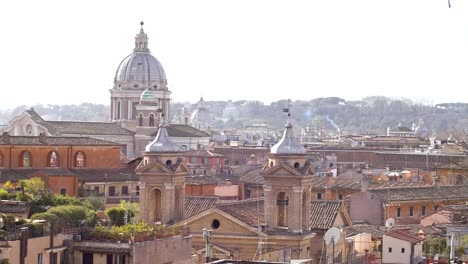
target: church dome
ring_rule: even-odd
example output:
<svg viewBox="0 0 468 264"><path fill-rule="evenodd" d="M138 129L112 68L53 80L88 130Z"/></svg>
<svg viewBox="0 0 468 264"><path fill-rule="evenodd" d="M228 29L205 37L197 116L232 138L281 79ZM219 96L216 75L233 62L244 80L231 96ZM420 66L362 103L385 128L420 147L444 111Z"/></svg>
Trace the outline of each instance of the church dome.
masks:
<svg viewBox="0 0 468 264"><path fill-rule="evenodd" d="M299 140L299 139L295 137L293 132L291 122L290 124L289 119L286 125L285 124L285 129L282 137L279 142L272 147L270 151L270 153L277 154L306 154L306 149L302 145Z"/></svg>
<svg viewBox="0 0 468 264"><path fill-rule="evenodd" d="M159 89L167 89L167 79L163 68L161 64L150 52L148 45L148 38L143 29L143 21L141 25L140 33L135 36L135 47L132 54L129 55L122 60L117 69L114 80L115 89L140 89L144 88Z"/></svg>

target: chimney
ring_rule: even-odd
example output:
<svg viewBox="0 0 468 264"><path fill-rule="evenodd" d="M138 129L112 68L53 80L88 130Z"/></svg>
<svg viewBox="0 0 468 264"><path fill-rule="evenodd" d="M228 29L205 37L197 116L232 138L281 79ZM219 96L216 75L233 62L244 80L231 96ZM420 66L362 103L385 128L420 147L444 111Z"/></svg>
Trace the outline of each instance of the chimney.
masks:
<svg viewBox="0 0 468 264"><path fill-rule="evenodd" d="M11 138L9 134L7 133L9 132L3 132L2 137L3 138L1 138L4 143L9 144L11 143L10 138Z"/></svg>
<svg viewBox="0 0 468 264"><path fill-rule="evenodd" d="M39 142L43 144L47 144L47 140L46 139L47 137L45 133L40 133L39 138Z"/></svg>
<svg viewBox="0 0 468 264"><path fill-rule="evenodd" d="M329 172L330 173L326 173L325 195L325 199L328 200L337 200L337 193L335 187L334 189L335 183L335 178L333 177L333 173Z"/></svg>

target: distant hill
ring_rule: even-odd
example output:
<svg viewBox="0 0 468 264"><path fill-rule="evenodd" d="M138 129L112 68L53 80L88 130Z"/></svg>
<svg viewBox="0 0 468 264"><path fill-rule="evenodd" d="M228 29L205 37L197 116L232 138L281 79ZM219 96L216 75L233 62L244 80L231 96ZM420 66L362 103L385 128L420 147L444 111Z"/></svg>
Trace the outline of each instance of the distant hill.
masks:
<svg viewBox="0 0 468 264"><path fill-rule="evenodd" d="M431 131L447 134L454 128L468 128L468 103L445 103L434 105L428 105L414 102L408 99L395 99L378 96L364 98L358 101L347 101L338 97L318 98L306 101L293 101L291 105L291 121L296 124L296 128L321 120L326 129L334 129L338 127L343 131L350 133L379 134L385 133L387 127L395 128L399 124L410 128L413 123L417 123L419 119L423 119L427 128ZM278 129L282 129L286 119L286 115L282 110L288 106L287 100L280 100L267 105L259 101L240 100L242 101L209 101L205 102L212 111L215 118L214 127L221 129L227 129L257 123L265 122ZM35 111L48 120L106 121L108 121L109 113L109 107L101 104L84 103L79 105L49 105L45 106L39 105L34 106ZM18 107L0 112L0 124L5 123L28 108L27 106L18 106ZM193 112L198 105L187 103L176 103L171 104L171 120L177 117L184 106Z"/></svg>

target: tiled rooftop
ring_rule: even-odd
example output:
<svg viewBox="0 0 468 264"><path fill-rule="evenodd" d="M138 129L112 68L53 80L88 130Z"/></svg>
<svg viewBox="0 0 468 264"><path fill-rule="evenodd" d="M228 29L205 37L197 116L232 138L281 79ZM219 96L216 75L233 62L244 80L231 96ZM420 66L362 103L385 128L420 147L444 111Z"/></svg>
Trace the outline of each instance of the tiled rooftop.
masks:
<svg viewBox="0 0 468 264"><path fill-rule="evenodd" d="M217 197L213 197L193 196L186 196L185 199L185 205L184 218L188 218L192 216L212 208L215 204L219 202L219 198Z"/></svg>
<svg viewBox="0 0 468 264"><path fill-rule="evenodd" d="M257 227L265 224L264 213L264 201L262 197L261 199L257 199L238 201L230 203L216 205L216 208L232 216L253 227Z"/></svg>
<svg viewBox="0 0 468 264"><path fill-rule="evenodd" d="M310 229L328 229L332 227L336 217L338 214L342 205L342 201L312 201L311 205L310 218Z"/></svg>
<svg viewBox="0 0 468 264"><path fill-rule="evenodd" d="M24 213L28 211L29 211L30 207L31 207L30 204L24 203L26 202L14 201L0 201L0 213Z"/></svg>
<svg viewBox="0 0 468 264"><path fill-rule="evenodd" d="M424 200L439 200L464 199L468 199L468 186L437 186L423 187L418 187L395 188L375 189L369 191L382 199L389 201L401 201Z"/></svg>
<svg viewBox="0 0 468 264"><path fill-rule="evenodd" d="M211 135L195 128L191 126L183 124L172 124L166 128L169 136L172 137L211 137ZM156 136L158 131L154 132L156 133L151 134L152 138Z"/></svg>
<svg viewBox="0 0 468 264"><path fill-rule="evenodd" d="M87 137L69 137L51 136L43 137L43 139L39 136L8 136L8 141L4 138L0 137L0 145L44 145L61 146L65 145L84 146L100 146L104 145L115 146L120 146L122 145L114 142L108 141Z"/></svg>
<svg viewBox="0 0 468 264"><path fill-rule="evenodd" d="M406 241L412 244L425 240L415 235L410 234L407 230L397 229L394 230L392 230L384 234L384 235L401 240Z"/></svg>

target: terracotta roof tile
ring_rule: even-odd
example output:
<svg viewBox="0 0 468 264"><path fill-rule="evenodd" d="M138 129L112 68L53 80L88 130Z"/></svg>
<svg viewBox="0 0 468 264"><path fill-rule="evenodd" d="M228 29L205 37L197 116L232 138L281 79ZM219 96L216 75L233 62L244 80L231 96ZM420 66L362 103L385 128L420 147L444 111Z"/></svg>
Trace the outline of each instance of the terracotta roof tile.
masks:
<svg viewBox="0 0 468 264"><path fill-rule="evenodd" d="M439 200L464 199L468 199L468 186L431 186L427 187L426 186L422 187L415 187L397 188L373 189L369 191L382 199L389 201L401 201L424 200Z"/></svg>
<svg viewBox="0 0 468 264"><path fill-rule="evenodd" d="M259 199L255 199L239 201L224 204L220 204L216 205L216 208L232 216L249 225L253 227L257 227L265 224L264 215L264 202L263 198Z"/></svg>
<svg viewBox="0 0 468 264"><path fill-rule="evenodd" d="M98 247L94 246L76 246L73 248L82 252L93 253L106 254L125 255L130 254L130 248L126 248L116 247L114 245L104 246L106 245Z"/></svg>
<svg viewBox="0 0 468 264"><path fill-rule="evenodd" d="M219 198L217 197L212 197L192 196L186 196L185 199L185 205L184 218L188 218L195 215L212 208L215 204L219 202Z"/></svg>
<svg viewBox="0 0 468 264"><path fill-rule="evenodd" d="M368 233L371 234L372 238L382 238L384 233L382 230L381 230L376 226L368 224L353 224L353 226L348 228L348 232L347 235L349 236L353 236L364 233Z"/></svg>
<svg viewBox="0 0 468 264"><path fill-rule="evenodd" d="M24 202L14 201L0 201L0 213L24 213L29 211L31 206L31 205Z"/></svg>
<svg viewBox="0 0 468 264"><path fill-rule="evenodd" d="M191 126L183 124L172 124L166 128L169 136L172 137L211 137L211 135L195 128ZM150 136L154 137L156 136L158 131L157 130Z"/></svg>
<svg viewBox="0 0 468 264"><path fill-rule="evenodd" d="M86 146L99 146L103 145L118 146L123 145L118 143L87 137L69 137L49 136L42 138L45 140L41 140L41 136L9 136L8 142L4 141L0 136L0 145L53 145L58 146L63 145Z"/></svg>
<svg viewBox="0 0 468 264"><path fill-rule="evenodd" d="M412 244L425 240L415 235L410 234L407 230L395 229L396 230L391 230L391 231L384 234L386 236L392 237L401 240L406 241Z"/></svg>
<svg viewBox="0 0 468 264"><path fill-rule="evenodd" d="M340 210L342 205L342 201L318 201L316 200L311 202L310 221L310 229L328 229L332 227L335 220Z"/></svg>
<svg viewBox="0 0 468 264"><path fill-rule="evenodd" d="M85 134L108 135L131 135L136 134L129 130L122 128L119 124L115 123L103 122L90 122L68 121L45 121L57 131L56 134Z"/></svg>

